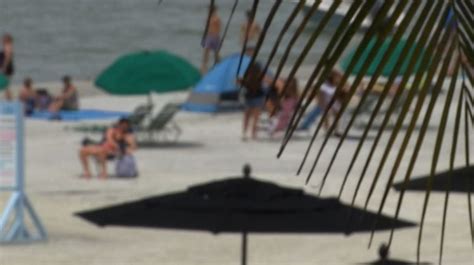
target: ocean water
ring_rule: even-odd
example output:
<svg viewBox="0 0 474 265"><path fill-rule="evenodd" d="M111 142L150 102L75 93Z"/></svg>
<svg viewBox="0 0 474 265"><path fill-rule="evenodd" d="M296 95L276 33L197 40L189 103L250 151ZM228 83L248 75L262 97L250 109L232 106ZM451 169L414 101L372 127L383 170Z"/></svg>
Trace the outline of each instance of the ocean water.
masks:
<svg viewBox="0 0 474 265"><path fill-rule="evenodd" d="M47 81L58 80L63 74L68 74L77 79L93 80L102 70L122 54L140 50L165 49L186 58L198 67L202 56L200 42L206 18L209 0L161 0L128 0L0 0L0 35L8 31L15 37L15 49L16 71L14 81L18 82L28 75L36 81ZM253 0L240 0L237 12L235 14L222 50L223 56L240 51L239 36L240 24L245 20L245 10L250 9ZM262 51L262 58L270 52L271 45L294 6L290 1L283 3L269 31L268 36ZM223 24L227 23L234 0L216 0ZM273 1L261 1L257 19L262 26ZM294 61L311 31L311 27L305 31L290 57L290 61ZM315 45L307 63L314 63L325 44L323 40ZM297 26L293 26L289 33L294 32ZM281 56L285 46L278 51ZM297 20L303 18L302 13ZM290 34L285 41L289 41Z"/></svg>

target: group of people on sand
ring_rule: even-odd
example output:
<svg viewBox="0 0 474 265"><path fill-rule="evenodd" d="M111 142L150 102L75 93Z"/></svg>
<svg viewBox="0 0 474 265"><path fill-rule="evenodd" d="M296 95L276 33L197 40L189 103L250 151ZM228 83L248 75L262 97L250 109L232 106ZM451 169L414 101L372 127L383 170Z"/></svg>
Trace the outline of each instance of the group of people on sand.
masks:
<svg viewBox="0 0 474 265"><path fill-rule="evenodd" d="M47 89L35 89L33 85L33 80L29 77L25 78L21 89L18 96L18 100L23 103L26 115L30 115L37 111L48 111L54 114L59 112L61 110L77 110L79 107L79 99L77 89L73 84L70 76L65 76L62 78L63 86L63 90L59 95L54 96L49 93ZM8 33L3 35L2 40L2 48L0 52L0 72L10 81L15 71L14 59L13 36ZM5 92L5 99L8 101L15 99L10 89L8 86Z"/></svg>
<svg viewBox="0 0 474 265"><path fill-rule="evenodd" d="M301 98L300 97L297 78L273 80L274 78L265 73L259 63L255 63L250 65L246 76L239 81L244 90L245 106L242 131L242 140L246 141L248 138L248 131L250 130L252 139L258 139L258 133L262 128L260 120L260 116L263 111L268 113L269 120L264 128L268 133L271 138L279 132L285 131L290 124L291 119ZM318 89L314 109L309 112L302 123L304 127L298 129L308 129L310 125L314 124L321 110L328 109L328 113L323 122L324 127L328 130L330 126L334 123L337 115L340 110L347 91L347 87L343 87L340 91L336 92L342 78L342 74L336 70L332 70L323 85ZM336 136L340 136L336 122L334 133Z"/></svg>
<svg viewBox="0 0 474 265"><path fill-rule="evenodd" d="M243 94L245 110L244 111L242 131L242 140L248 140L248 134L249 130L252 139L257 139L259 132L264 127L272 138L276 133L286 130L300 98L297 79L294 76L291 80L279 79L275 80L265 72L260 63L256 62L249 66L246 72L245 78L236 81L243 89ZM318 92L316 99L317 103L313 110L310 111L301 128L307 129L316 119L321 111L329 107L332 98L335 97L334 102L329 109L324 122L325 129L328 129L341 107L341 103L344 96L344 92L340 92L336 94L336 88L339 84L342 76L340 72L333 70L329 75L326 82L322 85ZM221 30L221 20L218 14L216 6L210 6L209 14L202 44L204 52L203 57L203 63L201 68L202 74L207 71L208 63L211 52L214 53L214 63L218 62L220 58ZM241 26L240 33L240 45L246 44L246 54L252 56L256 44L261 34L261 28L255 19L255 14L250 10L246 12L246 19ZM261 126L260 117L263 110L268 113L269 119L266 126ZM335 136L339 135L336 124Z"/></svg>
<svg viewBox="0 0 474 265"><path fill-rule="evenodd" d="M63 88L60 94L56 96L52 96L47 89L34 89L32 79L28 77L24 81L18 97L19 101L23 103L26 115L32 115L36 111L48 111L52 113L54 119L54 115L60 111L74 111L79 109L79 98L77 89L72 82L71 77L67 76L62 77Z"/></svg>

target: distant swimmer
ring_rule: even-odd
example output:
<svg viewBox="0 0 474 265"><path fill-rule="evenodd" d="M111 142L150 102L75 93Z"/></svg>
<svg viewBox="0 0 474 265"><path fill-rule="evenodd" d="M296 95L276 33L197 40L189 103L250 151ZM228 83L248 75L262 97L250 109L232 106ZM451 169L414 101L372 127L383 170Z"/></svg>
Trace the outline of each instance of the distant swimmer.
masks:
<svg viewBox="0 0 474 265"><path fill-rule="evenodd" d="M202 44L203 50L204 48L203 61L201 71L203 74L207 72L208 63L209 59L209 55L211 51L214 52L214 63L218 62L220 58L219 57L220 36L221 30L221 20L217 12L217 7L213 5L209 7L209 15L208 20L205 31L205 35Z"/></svg>

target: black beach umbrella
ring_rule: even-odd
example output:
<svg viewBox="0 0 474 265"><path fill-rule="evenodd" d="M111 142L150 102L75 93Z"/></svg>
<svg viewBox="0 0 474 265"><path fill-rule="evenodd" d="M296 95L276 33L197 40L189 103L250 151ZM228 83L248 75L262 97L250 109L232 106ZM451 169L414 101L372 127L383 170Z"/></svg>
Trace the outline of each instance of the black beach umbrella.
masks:
<svg viewBox="0 0 474 265"><path fill-rule="evenodd" d="M352 208L333 198L320 198L306 194L302 190L282 187L277 185L250 177L250 169L248 165L244 170L244 177L232 178L189 187L186 191L158 196L98 209L76 213L81 217L100 226L121 226L174 229L209 231L213 233L236 232L243 234L242 257L242 264L246 264L246 244L248 232L259 233L341 233L364 232L371 231L377 215L357 208ZM381 215L378 220L377 230L406 227L415 225L408 222L397 220ZM351 211L356 220L363 220L349 227L347 223L348 217Z"/></svg>
<svg viewBox="0 0 474 265"><path fill-rule="evenodd" d="M440 192L445 191L448 189L453 192L465 192L474 191L474 166L457 169L452 171L447 171L437 174L433 176L431 190ZM423 177L415 178L409 181L406 188L407 190L420 191L425 192L430 178L430 176L425 176ZM401 190L403 186L403 181L398 183L393 186L397 190Z"/></svg>

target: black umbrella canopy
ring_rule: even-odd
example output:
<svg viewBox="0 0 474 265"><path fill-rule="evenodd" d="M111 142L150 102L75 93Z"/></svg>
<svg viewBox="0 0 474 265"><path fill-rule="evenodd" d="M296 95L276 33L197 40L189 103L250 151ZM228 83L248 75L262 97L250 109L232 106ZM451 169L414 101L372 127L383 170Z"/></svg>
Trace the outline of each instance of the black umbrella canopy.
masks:
<svg viewBox="0 0 474 265"><path fill-rule="evenodd" d="M469 166L471 167L467 167L451 171L447 171L437 174L433 176L432 189L434 191L446 191L448 186L450 186L450 191L457 192L465 192L474 191L474 166ZM407 190L421 191L425 192L427 187L428 181L431 176L423 176L425 177L416 178L409 181L407 186ZM401 190L403 186L403 182L399 182L394 185L396 190Z"/></svg>
<svg viewBox="0 0 474 265"><path fill-rule="evenodd" d="M182 192L168 194L125 203L104 208L76 213L81 217L100 226L122 226L210 231L214 233L229 232L286 233L346 233L371 231L377 215L357 208L352 208L333 198L320 198L307 194L301 190L282 187L272 183L249 177L239 177L193 186ZM381 230L413 226L415 224L380 215L376 229ZM351 213L354 221L348 229L348 218Z"/></svg>

